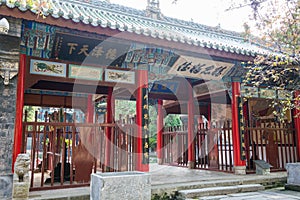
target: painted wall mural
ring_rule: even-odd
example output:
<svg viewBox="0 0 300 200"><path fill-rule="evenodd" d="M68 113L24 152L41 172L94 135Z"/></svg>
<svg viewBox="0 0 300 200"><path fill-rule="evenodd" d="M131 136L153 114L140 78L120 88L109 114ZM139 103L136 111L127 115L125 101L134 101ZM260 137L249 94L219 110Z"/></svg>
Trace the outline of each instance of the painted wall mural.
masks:
<svg viewBox="0 0 300 200"><path fill-rule="evenodd" d="M77 79L76 78L88 80L102 80L103 69L101 68L87 66L83 66L79 65L69 64L69 72L68 77Z"/></svg>
<svg viewBox="0 0 300 200"><path fill-rule="evenodd" d="M50 76L62 77L66 77L66 65L65 63L53 62L48 61L31 59L30 62L30 73L33 74L43 75Z"/></svg>
<svg viewBox="0 0 300 200"><path fill-rule="evenodd" d="M115 70L111 69L106 69L105 72L105 81L111 82L122 83L134 84L135 82L135 72L133 71Z"/></svg>

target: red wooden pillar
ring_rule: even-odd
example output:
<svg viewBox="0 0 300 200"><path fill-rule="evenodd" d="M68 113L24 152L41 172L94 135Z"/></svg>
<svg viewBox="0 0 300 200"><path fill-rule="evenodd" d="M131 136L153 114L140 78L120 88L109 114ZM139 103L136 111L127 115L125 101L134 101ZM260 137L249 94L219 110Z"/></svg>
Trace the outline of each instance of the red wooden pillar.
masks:
<svg viewBox="0 0 300 200"><path fill-rule="evenodd" d="M22 141L22 120L23 116L24 98L24 87L25 75L26 59L26 55L21 53L20 58L20 62L18 74L17 92L16 97L16 115L15 122L14 139L13 154L12 167L12 171L14 171L14 164L19 153L21 153Z"/></svg>
<svg viewBox="0 0 300 200"><path fill-rule="evenodd" d="M86 123L93 123L94 119L94 111L93 98L92 100L93 95L89 94L87 100L86 118ZM87 145L91 145L93 144L94 132L95 131L91 131L91 133L90 134L86 136L88 140L86 141L90 142L88 144L84 144L87 148Z"/></svg>
<svg viewBox="0 0 300 200"><path fill-rule="evenodd" d="M192 85L188 85L188 98L189 96L188 105L188 168L192 169L195 168L195 149L194 140L195 136L194 131L194 103L193 90Z"/></svg>
<svg viewBox="0 0 300 200"><path fill-rule="evenodd" d="M239 126L238 107L238 99L236 98L240 97L240 82L232 82L232 126L233 152L234 166L234 170L236 174L245 174L246 172L246 165L245 161L241 160L241 150L240 133Z"/></svg>
<svg viewBox="0 0 300 200"><path fill-rule="evenodd" d="M207 121L208 119L207 129L210 129L211 119L211 103L209 103L207 108L208 116Z"/></svg>
<svg viewBox="0 0 300 200"><path fill-rule="evenodd" d="M86 121L88 123L93 123L94 119L93 121L94 117L94 108L93 104L92 95L90 95L92 94L88 95L87 104Z"/></svg>
<svg viewBox="0 0 300 200"><path fill-rule="evenodd" d="M294 112L294 116L295 116L294 120L295 126L297 137L296 136L297 142L296 141L297 146L297 162L300 162L300 109L295 109ZM294 94L294 98L298 97L300 95L300 91L298 89ZM295 103L295 104L299 106L300 104L300 100L296 100Z"/></svg>
<svg viewBox="0 0 300 200"><path fill-rule="evenodd" d="M157 152L158 164L163 164L163 157L162 153L163 143L163 112L162 108L163 102L162 100L158 100L158 104L157 119Z"/></svg>
<svg viewBox="0 0 300 200"><path fill-rule="evenodd" d="M105 171L110 171L111 167L112 169L113 167L111 163L111 147L112 131L111 127L107 127L105 133L106 137L105 154ZM106 122L106 123L111 124L113 120L112 110L113 104L113 99L112 95L113 91L113 88L108 88L107 105Z"/></svg>
<svg viewBox="0 0 300 200"><path fill-rule="evenodd" d="M137 93L136 104L137 122L136 120L137 126L137 150L136 155L137 157L136 162L137 160L136 166L136 170L141 171L148 172L149 170L149 163L143 162L143 158L145 158L145 156L149 156L149 149L148 147L148 152L143 152L145 147L143 144L144 136L143 131L145 131L144 127L143 126L143 120L145 116L143 116L143 108L144 110L143 99L144 97L143 90L148 88L148 71L146 70L138 70L137 79ZM148 129L148 125L147 123L147 127ZM147 136L148 138L148 133Z"/></svg>

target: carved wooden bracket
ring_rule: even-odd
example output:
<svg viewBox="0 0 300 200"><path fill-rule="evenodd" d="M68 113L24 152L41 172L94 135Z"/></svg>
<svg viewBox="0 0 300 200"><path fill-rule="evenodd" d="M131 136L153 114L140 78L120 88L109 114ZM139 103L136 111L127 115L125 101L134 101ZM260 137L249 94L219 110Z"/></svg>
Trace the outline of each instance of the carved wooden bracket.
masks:
<svg viewBox="0 0 300 200"><path fill-rule="evenodd" d="M19 64L20 63L16 62L0 61L0 75L4 80L4 85L8 85L10 80L18 74L18 68Z"/></svg>

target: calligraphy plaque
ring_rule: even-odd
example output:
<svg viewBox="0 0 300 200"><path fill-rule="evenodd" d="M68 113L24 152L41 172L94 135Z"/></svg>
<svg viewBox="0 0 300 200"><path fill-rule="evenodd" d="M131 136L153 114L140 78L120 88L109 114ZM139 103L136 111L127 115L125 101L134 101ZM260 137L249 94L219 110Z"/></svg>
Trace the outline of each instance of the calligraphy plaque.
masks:
<svg viewBox="0 0 300 200"><path fill-rule="evenodd" d="M82 62L90 64L95 64L105 66L121 66L125 58L125 56L128 50L130 45L125 44L119 42L114 39L107 37L100 38L94 39L96 38L90 38L82 37L70 34L62 33L57 32L55 37L54 44L51 57L57 59L79 62Z"/></svg>
<svg viewBox="0 0 300 200"><path fill-rule="evenodd" d="M171 68L168 73L180 76L188 77L199 78L206 80L219 80L235 65L232 63L225 62L210 60L212 59L206 59L187 56L180 56L179 58L174 64Z"/></svg>

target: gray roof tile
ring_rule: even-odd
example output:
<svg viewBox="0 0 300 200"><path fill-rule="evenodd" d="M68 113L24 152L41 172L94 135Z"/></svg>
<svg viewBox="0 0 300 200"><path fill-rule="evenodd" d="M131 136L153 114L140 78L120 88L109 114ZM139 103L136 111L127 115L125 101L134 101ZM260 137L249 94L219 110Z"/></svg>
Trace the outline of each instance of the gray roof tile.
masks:
<svg viewBox="0 0 300 200"><path fill-rule="evenodd" d="M42 9L45 16L50 15L55 18L63 18L67 20L71 20L78 23L90 24L95 27L100 26L105 28L116 29L123 32L124 31L140 34L150 37L163 39L176 42L185 43L191 45L215 49L221 51L229 52L238 54L255 56L257 54L272 54L271 50L259 45L245 41L241 35L235 32L227 31L221 29L217 27L211 27L178 19L171 18L166 16L161 20L156 20L145 17L146 15L145 11L134 9L119 5L108 3L106 1L92 0L88 3L74 0L52 0L52 9ZM27 5L21 5L17 3L13 3L15 0L0 0L0 5L4 5L10 8L17 8L22 11L30 10L35 13L37 12Z"/></svg>

